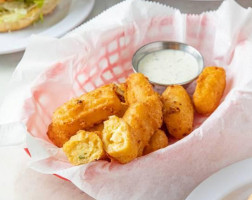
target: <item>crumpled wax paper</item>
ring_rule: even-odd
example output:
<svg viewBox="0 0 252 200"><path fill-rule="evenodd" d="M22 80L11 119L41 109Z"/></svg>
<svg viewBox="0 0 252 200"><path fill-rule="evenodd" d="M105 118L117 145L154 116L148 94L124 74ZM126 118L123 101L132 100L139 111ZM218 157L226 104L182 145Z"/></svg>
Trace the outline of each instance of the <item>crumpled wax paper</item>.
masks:
<svg viewBox="0 0 252 200"><path fill-rule="evenodd" d="M69 180L79 188L96 199L120 200L131 199L160 199L179 200L183 199L202 181L214 172L232 163L252 156L252 52L252 11L241 7L233 0L224 1L218 10L196 15L186 15L177 10L157 3L133 0L129 0L121 3L111 8L92 20L60 39L33 36L22 60L17 67L10 82L9 91L1 108L0 123L0 145L19 145L27 147L31 154L30 168L45 174L57 174ZM123 165L116 162L99 161L79 166L70 165L61 149L54 146L47 137L46 133L53 111L67 100L109 82L122 82L132 72L131 65L131 58L136 49L149 42L162 40L178 41L190 44L199 50L204 57L206 65L215 65L224 67L227 75L227 85L221 103L214 113L207 117L195 116L195 129L189 136L167 147Z"/></svg>

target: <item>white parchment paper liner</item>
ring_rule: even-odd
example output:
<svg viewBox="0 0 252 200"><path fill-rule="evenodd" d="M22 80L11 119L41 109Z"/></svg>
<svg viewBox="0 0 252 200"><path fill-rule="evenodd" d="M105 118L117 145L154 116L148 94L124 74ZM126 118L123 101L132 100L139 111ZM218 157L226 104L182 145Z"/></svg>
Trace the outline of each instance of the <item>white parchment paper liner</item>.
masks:
<svg viewBox="0 0 252 200"><path fill-rule="evenodd" d="M30 167L39 172L49 174L57 174L70 180L79 188L96 199L164 199L179 200L183 199L203 180L216 171L232 163L252 156L252 74L252 8L244 9L231 0L225 1L217 11L210 12L199 15L185 15L174 9L156 3L130 0L119 4L106 11L102 14L61 39L33 36L22 60L17 67L10 82L9 91L1 108L0 123L0 145L26 145L31 153L31 160ZM125 75L130 72L130 59L132 52L145 43L157 40L173 40L187 43L196 47L204 56L206 65L216 65L224 67L227 73L227 85L222 102L213 114L207 118L196 116L196 128L189 136L166 148L135 160L125 165L112 162L100 161L74 167L69 164L61 150L49 142L46 132L53 110L71 97L79 95L97 85L115 80L120 82L124 79L112 71L117 67ZM112 51L118 47L120 52L115 66L111 60L110 54L103 54L104 46ZM117 43L117 47L113 47L113 39L117 39L123 35L122 46L127 50L121 51L121 40ZM122 66L122 56L127 60ZM105 62L97 58L105 58L109 61ZM111 70L114 80L107 71ZM102 76L102 81L97 81ZM92 82L91 86L88 81Z"/></svg>

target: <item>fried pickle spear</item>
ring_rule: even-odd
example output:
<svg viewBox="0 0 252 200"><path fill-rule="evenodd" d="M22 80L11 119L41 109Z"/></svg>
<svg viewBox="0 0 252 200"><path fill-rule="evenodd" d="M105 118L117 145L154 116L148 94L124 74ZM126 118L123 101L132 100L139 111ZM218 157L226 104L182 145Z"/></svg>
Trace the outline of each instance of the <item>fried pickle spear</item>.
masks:
<svg viewBox="0 0 252 200"><path fill-rule="evenodd" d="M184 88L182 86L178 85L171 85L173 86L168 86L162 95L162 99L164 107L163 111L164 121L168 130L171 135L178 139L180 139L187 135L191 132L193 127L194 111L192 103L190 98L188 94Z"/></svg>
<svg viewBox="0 0 252 200"><path fill-rule="evenodd" d="M163 130L158 129L151 138L148 144L144 149L144 155L148 154L162 148L166 148L164 147L168 146L168 138Z"/></svg>
<svg viewBox="0 0 252 200"><path fill-rule="evenodd" d="M105 152L103 148L103 144L99 135L101 135L101 131L100 133L96 132L89 132L81 130L79 131L78 131L76 135L72 136L69 141L66 142L63 146L63 150L67 156L70 163L74 165L86 164L87 163L104 158L106 156Z"/></svg>
<svg viewBox="0 0 252 200"><path fill-rule="evenodd" d="M223 68L217 67L206 67L200 75L197 81L197 83L195 91L193 95L193 100L195 108L197 112L204 115L208 115L212 113L217 107L219 104L225 88L226 84L226 76L225 71Z"/></svg>
<svg viewBox="0 0 252 200"><path fill-rule="evenodd" d="M108 120L104 122L104 128L102 134L102 140L104 144L105 150L108 154L110 156L115 159L119 162L121 163L125 163L129 162L137 157L138 149L138 147L134 136L130 126L122 119L116 116L110 116Z"/></svg>
<svg viewBox="0 0 252 200"><path fill-rule="evenodd" d="M101 87L95 90L85 94L77 98L72 99L61 106L57 108L53 115L51 124L48 129L48 136L51 141L58 147L62 147L65 142L70 139L70 137L80 130L84 130L93 126L105 120L110 116L115 114L120 113L123 108L122 104L116 92L117 88L115 84L110 84Z"/></svg>

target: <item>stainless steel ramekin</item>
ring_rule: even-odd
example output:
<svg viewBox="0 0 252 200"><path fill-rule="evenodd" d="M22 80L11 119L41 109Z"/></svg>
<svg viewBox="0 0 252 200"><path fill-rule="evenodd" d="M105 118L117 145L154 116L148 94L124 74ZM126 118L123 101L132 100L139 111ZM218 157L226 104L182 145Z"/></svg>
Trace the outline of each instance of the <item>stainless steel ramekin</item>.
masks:
<svg viewBox="0 0 252 200"><path fill-rule="evenodd" d="M178 42L166 41L159 41L157 42L153 42L145 45L138 49L133 56L132 63L133 68L134 72L139 72L138 67L140 60L144 58L144 56L153 52L166 49L170 49L183 51L192 55L197 61L199 67L198 74L194 77L191 79L180 83L176 83L176 84L185 86L197 78L202 71L204 67L204 60L202 54L193 47L189 45L182 43ZM164 86L173 85L171 84L163 84L149 80L151 83L157 86Z"/></svg>

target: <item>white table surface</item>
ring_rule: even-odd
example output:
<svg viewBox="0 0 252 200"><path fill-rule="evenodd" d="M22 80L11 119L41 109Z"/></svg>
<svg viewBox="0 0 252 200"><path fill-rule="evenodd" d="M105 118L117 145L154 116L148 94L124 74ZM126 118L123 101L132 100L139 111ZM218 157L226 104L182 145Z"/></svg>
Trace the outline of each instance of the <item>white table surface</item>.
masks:
<svg viewBox="0 0 252 200"><path fill-rule="evenodd" d="M28 168L29 157L25 153L23 149L16 147L0 147L0 158L1 162L0 167L0 199L7 200L45 200L43 199L52 200L66 200L70 199L79 200L88 200L92 198L78 189L71 183L60 179L52 175L43 175ZM183 13L199 13L203 11L216 9L221 4L222 0L201 0L203 1L195 0L159 0L159 2L179 8ZM16 66L23 56L23 52L6 55L0 55L0 105L3 100L6 90L7 84ZM118 0L96 0L94 8L87 20L92 18L107 8L120 1ZM239 3L245 7L251 6L251 0L238 0Z"/></svg>

